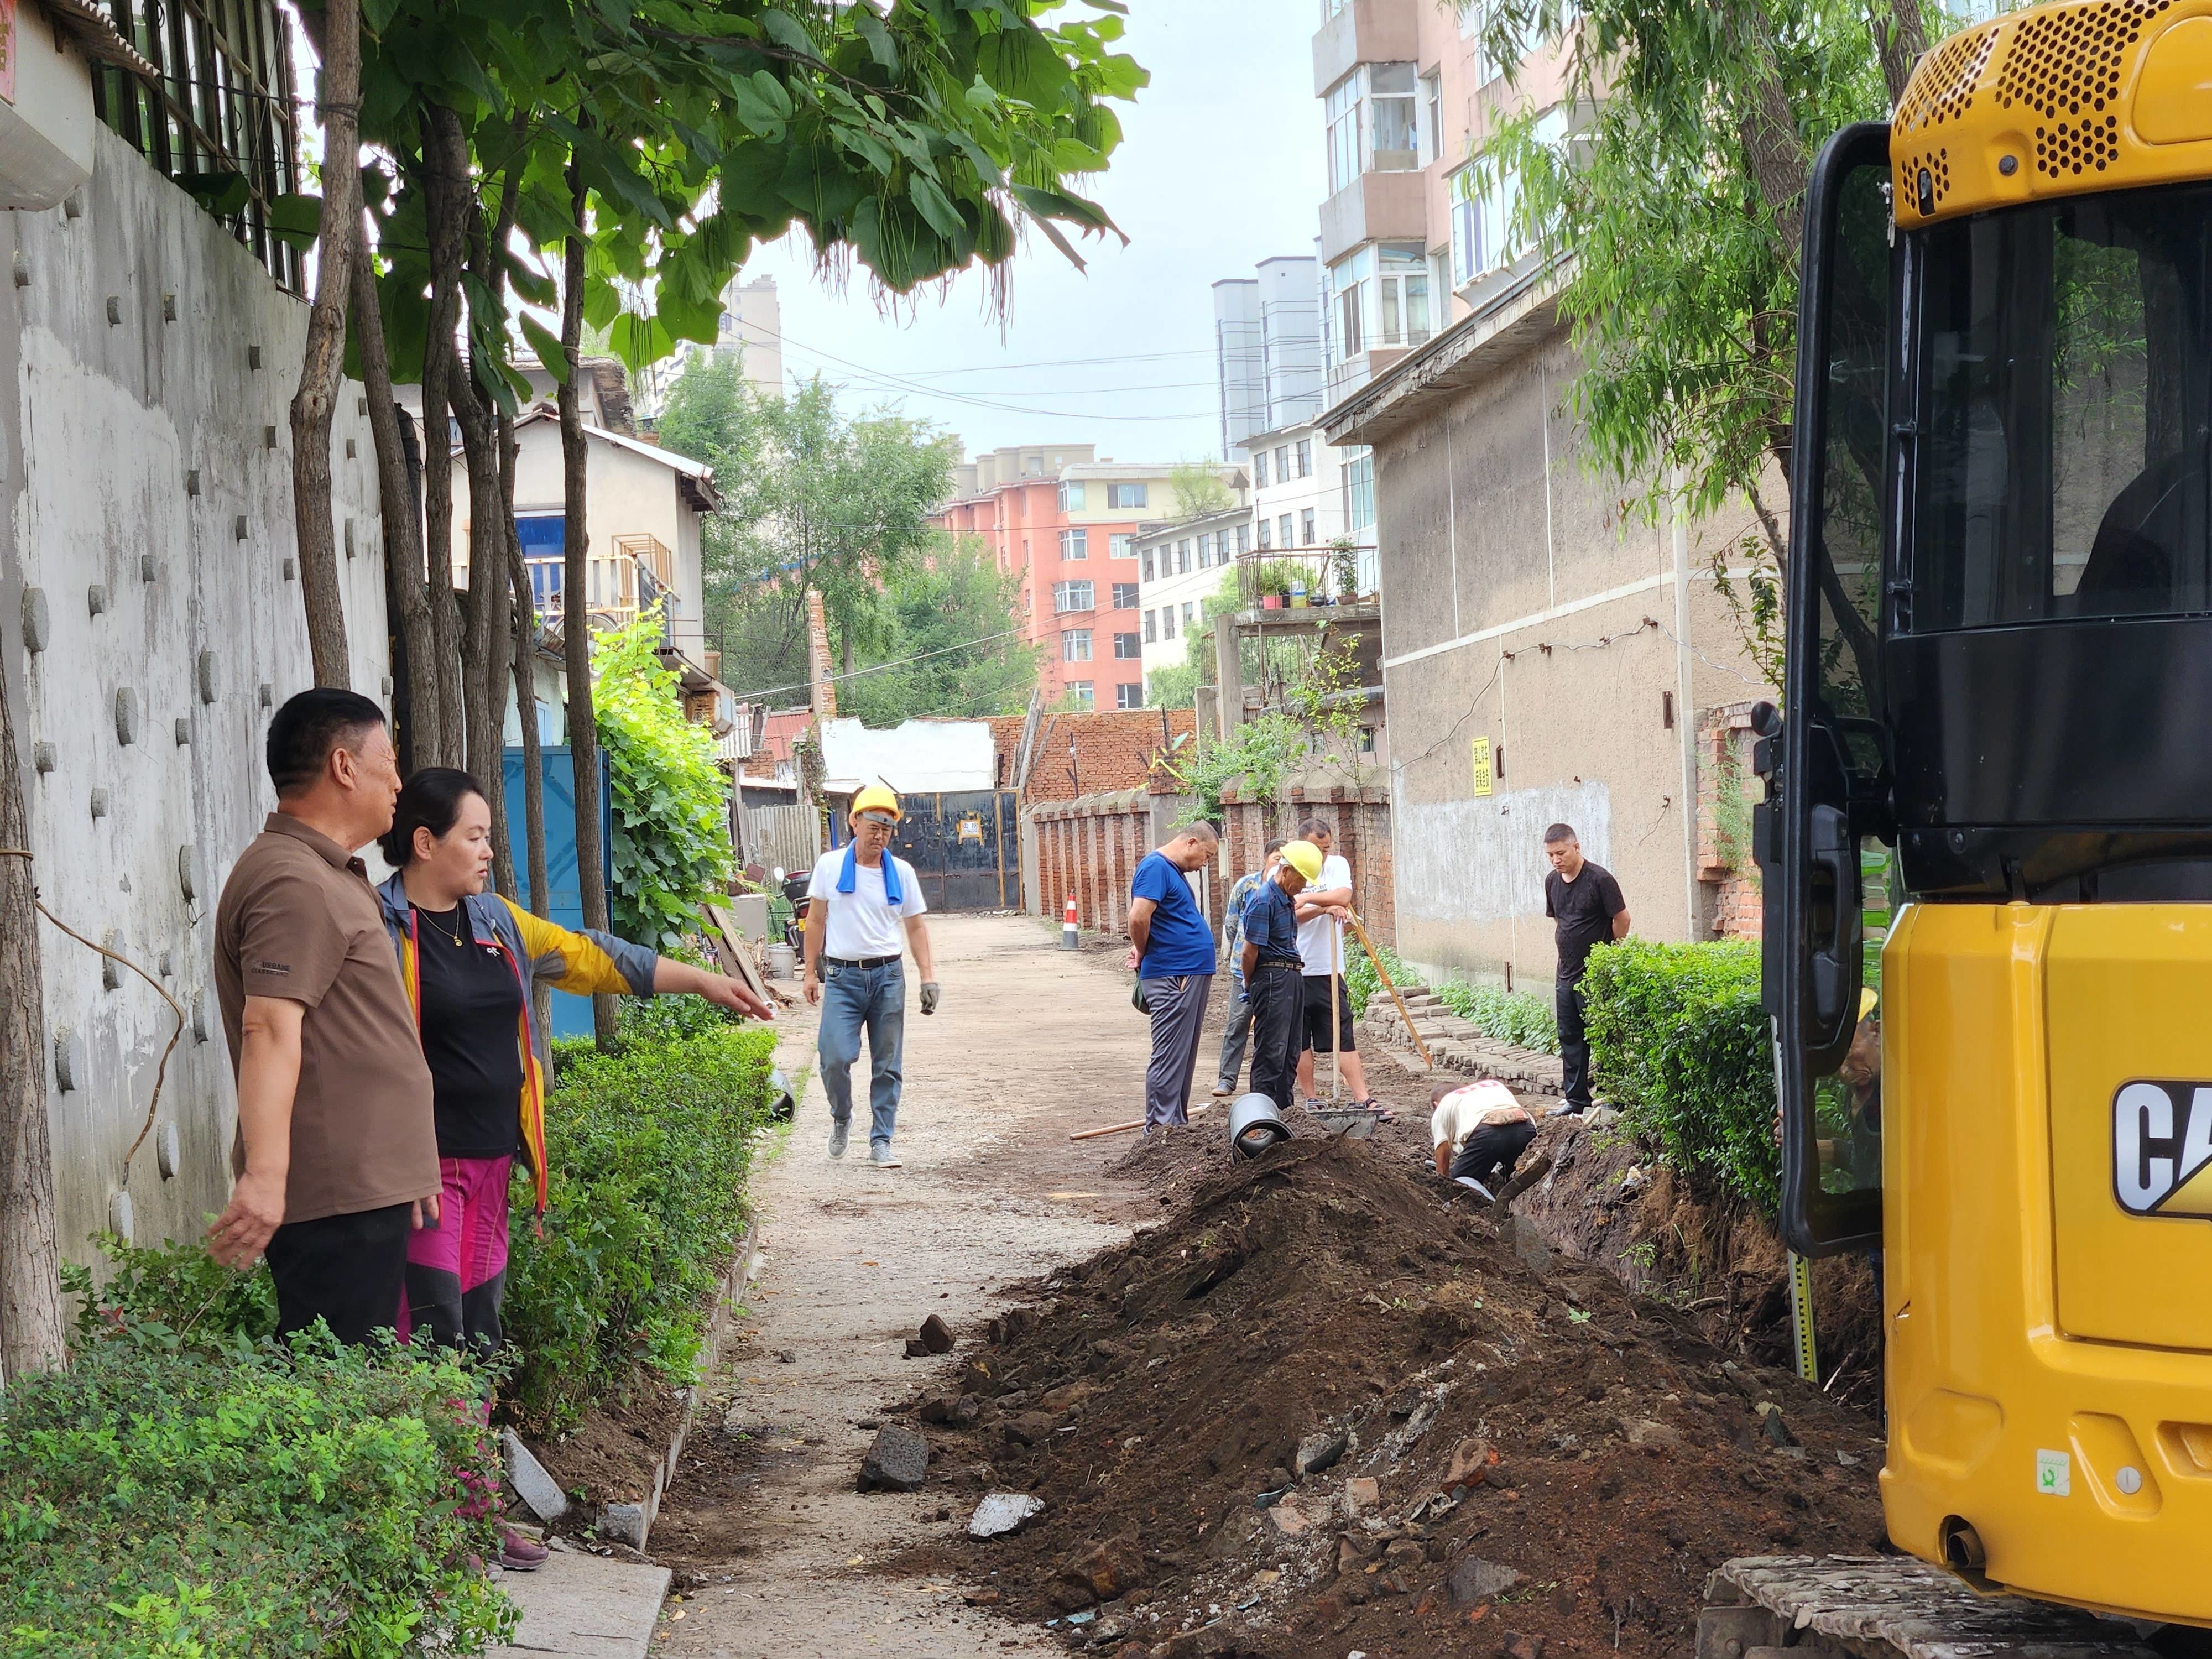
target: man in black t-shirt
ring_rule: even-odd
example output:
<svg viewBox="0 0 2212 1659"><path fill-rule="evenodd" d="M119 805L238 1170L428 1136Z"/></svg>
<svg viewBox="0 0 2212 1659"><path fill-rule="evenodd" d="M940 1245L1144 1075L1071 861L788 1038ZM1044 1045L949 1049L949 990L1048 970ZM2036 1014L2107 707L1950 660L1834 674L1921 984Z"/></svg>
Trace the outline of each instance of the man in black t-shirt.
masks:
<svg viewBox="0 0 2212 1659"><path fill-rule="evenodd" d="M1626 937L1632 923L1619 884L1607 870L1583 858L1575 830L1562 822L1547 828L1543 842L1553 872L1546 878L1546 915L1555 919L1558 959L1554 998L1563 1071L1564 1112L1578 1115L1591 1105L1589 1051L1583 1024L1583 1001L1579 984L1592 947Z"/></svg>

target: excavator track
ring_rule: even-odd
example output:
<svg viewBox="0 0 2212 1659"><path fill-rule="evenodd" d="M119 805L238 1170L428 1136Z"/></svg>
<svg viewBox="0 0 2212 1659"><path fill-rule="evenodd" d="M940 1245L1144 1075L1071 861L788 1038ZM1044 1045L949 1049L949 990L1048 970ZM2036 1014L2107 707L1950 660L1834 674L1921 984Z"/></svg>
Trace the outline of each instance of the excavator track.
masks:
<svg viewBox="0 0 2212 1659"><path fill-rule="evenodd" d="M1697 1632L1696 1659L1778 1659L1785 1652L1799 1659L2159 1659L2128 1624L2022 1597L1978 1595L1952 1575L1915 1559L1873 1556L1778 1556L1731 1559L1711 1575Z"/></svg>

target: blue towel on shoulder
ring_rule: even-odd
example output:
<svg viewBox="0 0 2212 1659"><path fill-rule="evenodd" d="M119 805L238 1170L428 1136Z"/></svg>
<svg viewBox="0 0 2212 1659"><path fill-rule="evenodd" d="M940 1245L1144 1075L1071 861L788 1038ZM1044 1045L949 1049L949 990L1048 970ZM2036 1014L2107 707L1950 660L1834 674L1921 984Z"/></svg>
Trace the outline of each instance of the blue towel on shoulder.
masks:
<svg viewBox="0 0 2212 1659"><path fill-rule="evenodd" d="M902 890L896 872L896 860L887 849L883 857L881 867L884 879L885 900L890 907L897 908L902 905ZM856 889L857 872L856 843L848 842L836 890L842 895L853 895Z"/></svg>

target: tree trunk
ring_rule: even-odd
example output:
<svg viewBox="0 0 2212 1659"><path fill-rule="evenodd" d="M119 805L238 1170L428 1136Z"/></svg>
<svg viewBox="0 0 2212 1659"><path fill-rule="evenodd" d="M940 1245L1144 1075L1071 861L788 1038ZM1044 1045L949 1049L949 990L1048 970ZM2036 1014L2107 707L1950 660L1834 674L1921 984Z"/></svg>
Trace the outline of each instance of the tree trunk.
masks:
<svg viewBox="0 0 2212 1659"><path fill-rule="evenodd" d="M316 685L349 688L351 681L331 501L331 437L333 411L343 373L348 293L355 275L354 247L362 236L358 131L361 59L358 0L328 0L325 50L317 106L325 136L324 203L316 295L311 309L300 382L290 408L295 543Z"/></svg>
<svg viewBox="0 0 2212 1659"><path fill-rule="evenodd" d="M1901 100L1917 61L1928 49L1925 24L1917 0L1869 0L1869 22L1881 64L1892 109Z"/></svg>
<svg viewBox="0 0 2212 1659"><path fill-rule="evenodd" d="M441 683L432 611L427 584L418 492L400 409L396 402L371 257L364 237L356 245L351 299L376 456L386 553L405 659L410 729L405 737L415 767L446 763L439 724Z"/></svg>
<svg viewBox="0 0 2212 1659"><path fill-rule="evenodd" d="M564 539L563 636L569 697L568 733L573 763L575 840L583 920L586 927L604 930L610 926L601 831L599 769L587 599L589 541L586 520L587 451L580 407L580 348L585 264L584 222L587 197L579 163L572 151L568 168L574 225L565 246L561 343L568 370L557 393L563 465ZM615 1038L615 999L603 996L593 998L595 1035L600 1048L608 1048Z"/></svg>
<svg viewBox="0 0 2212 1659"><path fill-rule="evenodd" d="M47 1046L33 868L29 858L0 854L0 1380L62 1366L66 1362L65 1330L59 1282L45 1060ZM0 650L0 848L28 852L29 832L9 696L5 652Z"/></svg>
<svg viewBox="0 0 2212 1659"><path fill-rule="evenodd" d="M431 288L423 368L423 454L427 580L439 677L439 745L445 764L465 765L465 702L461 678L462 620L454 587L450 380L459 374L458 343L465 249L462 233L467 184L465 158L457 166L447 154L443 129L431 111L422 118L423 179Z"/></svg>

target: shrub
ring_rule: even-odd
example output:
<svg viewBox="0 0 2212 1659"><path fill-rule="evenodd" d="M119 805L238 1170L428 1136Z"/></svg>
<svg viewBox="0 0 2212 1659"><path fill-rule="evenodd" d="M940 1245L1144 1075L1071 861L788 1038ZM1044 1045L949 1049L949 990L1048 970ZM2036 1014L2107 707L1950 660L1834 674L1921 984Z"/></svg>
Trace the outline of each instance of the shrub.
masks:
<svg viewBox="0 0 2212 1659"><path fill-rule="evenodd" d="M608 762L614 830L608 897L616 933L643 943L672 946L696 921L699 898L723 890L732 865L728 825L729 781L718 770L709 728L686 720L675 691L676 678L657 658L661 615L654 609L623 629L596 635L592 646L596 725Z"/></svg>
<svg viewBox="0 0 2212 1659"><path fill-rule="evenodd" d="M1447 980L1434 988L1434 995L1456 1015L1469 1021L1490 1038L1546 1053L1558 1053L1556 1023L1549 1000L1539 996ZM1356 1015L1364 1013L1371 998L1389 994L1365 951L1355 948L1346 971L1347 990ZM1384 966L1401 992L1419 980L1389 946L1377 947Z"/></svg>
<svg viewBox="0 0 2212 1659"><path fill-rule="evenodd" d="M279 1318L274 1286L264 1260L243 1273L218 1264L198 1240L147 1247L127 1244L113 1233L100 1233L92 1242L112 1268L107 1282L96 1287L90 1270L66 1262L59 1269L63 1288L78 1299L77 1336L82 1346L135 1324L153 1322L175 1334L179 1340L198 1340L204 1345L234 1336L255 1342L273 1335Z"/></svg>
<svg viewBox="0 0 2212 1659"><path fill-rule="evenodd" d="M1774 1128L1776 1104L1770 1028L1760 1002L1760 957L1756 945L1729 943L1665 945L1632 939L1594 950L1583 982L1594 1068L1606 1092L1632 1128L1654 1141L1672 1164L1719 1183L1771 1214L1778 1200L1779 1161Z"/></svg>
<svg viewBox="0 0 2212 1659"><path fill-rule="evenodd" d="M738 1016L702 997L688 995L643 996L624 995L618 1000L617 1041L624 1046L677 1041L708 1035L742 1023ZM676 960L719 971L719 967L688 938L660 952Z"/></svg>
<svg viewBox="0 0 2212 1659"><path fill-rule="evenodd" d="M324 1335L300 1335L289 1346L185 1334L153 1316L203 1250L197 1243L137 1254L125 1300L97 1311L70 1371L16 1377L0 1398L0 1646L11 1654L214 1659L220 1656L475 1654L513 1634L515 1612L476 1563L498 1546L491 1510L499 1474L476 1379L443 1350L343 1349Z"/></svg>
<svg viewBox="0 0 2212 1659"><path fill-rule="evenodd" d="M688 1039L635 1044L616 1054L568 1054L558 1085L548 1097L549 1214L543 1236L525 1224L514 1227L503 1326L515 1363L504 1407L525 1426L541 1434L568 1427L644 1364L677 1382L691 1381L709 1297L743 1230L750 1135L768 1121L767 1079L774 1033L757 1026L729 1026Z"/></svg>
<svg viewBox="0 0 2212 1659"><path fill-rule="evenodd" d="M1555 1015L1550 997L1458 981L1448 981L1435 991L1438 999L1461 1018L1467 1019L1487 1037L1539 1052L1558 1054L1559 1042Z"/></svg>

